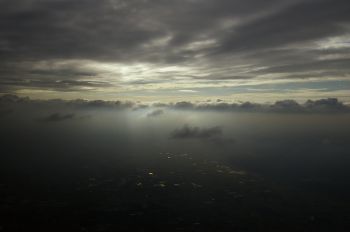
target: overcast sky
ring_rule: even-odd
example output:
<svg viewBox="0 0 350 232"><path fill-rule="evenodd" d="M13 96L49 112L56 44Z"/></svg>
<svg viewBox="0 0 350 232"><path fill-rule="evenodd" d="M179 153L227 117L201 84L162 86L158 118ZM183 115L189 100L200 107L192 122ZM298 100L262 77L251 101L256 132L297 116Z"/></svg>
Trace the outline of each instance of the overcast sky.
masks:
<svg viewBox="0 0 350 232"><path fill-rule="evenodd" d="M294 99L299 100L335 97L350 103L350 4L349 0L164 0L0 0L0 93L10 93L37 98L125 99L147 101L165 101L184 100L202 101L210 99L262 101L266 102L281 99Z"/></svg>

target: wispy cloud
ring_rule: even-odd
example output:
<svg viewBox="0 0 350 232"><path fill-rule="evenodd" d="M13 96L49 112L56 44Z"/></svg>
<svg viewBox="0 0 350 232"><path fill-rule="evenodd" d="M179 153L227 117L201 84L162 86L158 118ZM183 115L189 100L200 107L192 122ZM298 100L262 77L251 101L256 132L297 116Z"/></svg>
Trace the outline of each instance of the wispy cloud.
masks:
<svg viewBox="0 0 350 232"><path fill-rule="evenodd" d="M299 0L278 1L242 0L202 1L182 0L173 2L132 0L128 1L103 0L99 1L88 0L34 1L29 4L19 0L5 0L0 3L0 12L2 20L7 23L1 26L0 47L0 93L21 93L25 95L46 98L56 96L107 99L120 96L130 98L135 96L151 95L155 98L161 96L163 91L180 96L186 93L205 97L211 94L204 88L216 88L222 91L228 86L254 85L284 83L298 81L305 83L330 79L344 81L349 78L348 74L350 70L349 39L350 6L347 0L321 0L317 1Z"/></svg>

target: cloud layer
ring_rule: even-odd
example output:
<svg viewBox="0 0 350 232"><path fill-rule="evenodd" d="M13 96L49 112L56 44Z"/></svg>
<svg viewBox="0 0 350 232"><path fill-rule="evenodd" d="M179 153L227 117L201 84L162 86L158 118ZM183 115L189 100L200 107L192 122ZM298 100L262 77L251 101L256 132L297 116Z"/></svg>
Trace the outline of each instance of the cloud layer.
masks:
<svg viewBox="0 0 350 232"><path fill-rule="evenodd" d="M44 100L34 100L27 97L19 97L15 95L4 95L0 97L0 105L3 109L0 113L2 116L13 112L13 108L35 107L49 110L51 109L104 110L145 110L149 112L145 115L150 118L160 116L168 110L209 111L243 112L290 113L350 113L350 106L342 102L335 98L322 99L316 100L308 100L303 103L299 103L293 100L281 100L271 104L262 104L250 102L232 103L223 102L222 100L212 103L205 103L179 102L166 104L162 103L151 104L149 105L133 102L94 100L91 101L78 99L74 100L64 100L60 99ZM74 115L68 114L64 114L62 115L56 112L44 119L51 121L69 118L74 118Z"/></svg>
<svg viewBox="0 0 350 232"><path fill-rule="evenodd" d="M296 80L304 82L326 82L330 80L337 80L347 84L350 64L350 15L350 5L347 0L290 0L286 1L234 0L182 0L169 2L164 0L99 0L66 0L38 1L5 0L0 2L0 60L0 93L20 93L24 95L36 94L42 98L58 93L69 96L86 95L92 94L97 98L123 96L136 96L163 95L162 90L170 90L170 95L215 95L214 90L221 91L225 86L258 85L269 83L273 89L279 89L278 83L290 83ZM335 86L328 84L328 92L336 90Z"/></svg>

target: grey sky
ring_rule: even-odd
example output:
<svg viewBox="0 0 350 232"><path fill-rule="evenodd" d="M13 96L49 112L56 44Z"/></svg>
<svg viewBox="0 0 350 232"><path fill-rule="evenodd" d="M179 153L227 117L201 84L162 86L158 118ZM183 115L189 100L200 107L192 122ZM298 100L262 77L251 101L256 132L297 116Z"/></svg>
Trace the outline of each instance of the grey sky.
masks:
<svg viewBox="0 0 350 232"><path fill-rule="evenodd" d="M76 98L109 99L128 98L153 101L160 98L164 101L185 98L196 100L217 97L227 100L233 98L246 100L262 99L266 101L282 98L302 99L324 97L337 97L346 101L350 100L349 90L350 52L350 3L346 0L287 0L283 1L271 0L263 1L257 0L121 0L2 0L0 4L0 93L13 93L39 98ZM309 88L311 83L322 86L322 88ZM243 86L248 86L245 91L234 91ZM301 84L295 89L296 82ZM289 89L288 95L284 89ZM335 87L334 82L340 83Z"/></svg>

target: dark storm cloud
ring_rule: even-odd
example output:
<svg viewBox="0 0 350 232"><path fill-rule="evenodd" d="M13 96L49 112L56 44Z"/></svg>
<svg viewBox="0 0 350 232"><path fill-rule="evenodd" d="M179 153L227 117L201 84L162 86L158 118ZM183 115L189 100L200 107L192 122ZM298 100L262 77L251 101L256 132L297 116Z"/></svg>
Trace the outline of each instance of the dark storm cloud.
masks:
<svg viewBox="0 0 350 232"><path fill-rule="evenodd" d="M55 112L57 113L52 113L47 116L43 117L38 119L39 122L47 122L45 123L54 122L60 122L72 120L84 120L91 119L92 116L90 115L78 115L74 113L65 113Z"/></svg>
<svg viewBox="0 0 350 232"><path fill-rule="evenodd" d="M183 127L175 130L171 133L171 138L176 139L211 139L219 137L223 136L222 135L222 131L221 127L217 126L216 127L206 128L192 127L188 125L184 125Z"/></svg>
<svg viewBox="0 0 350 232"><path fill-rule="evenodd" d="M226 138L223 133L222 129L220 126L216 126L207 128L202 128L185 124L182 128L175 129L175 130L170 133L170 138L175 139L183 140L194 139L201 140L203 141L212 143L220 146L231 145L235 143L235 140L232 138Z"/></svg>
<svg viewBox="0 0 350 232"><path fill-rule="evenodd" d="M164 114L164 111L160 109L156 109L158 110L155 110L147 114L147 117L156 117L161 115Z"/></svg>
<svg viewBox="0 0 350 232"><path fill-rule="evenodd" d="M71 120L75 118L75 115L71 113L65 114L58 113L54 113L49 115L48 116L41 119L40 120L40 121L45 122L58 122L62 121Z"/></svg>

